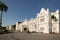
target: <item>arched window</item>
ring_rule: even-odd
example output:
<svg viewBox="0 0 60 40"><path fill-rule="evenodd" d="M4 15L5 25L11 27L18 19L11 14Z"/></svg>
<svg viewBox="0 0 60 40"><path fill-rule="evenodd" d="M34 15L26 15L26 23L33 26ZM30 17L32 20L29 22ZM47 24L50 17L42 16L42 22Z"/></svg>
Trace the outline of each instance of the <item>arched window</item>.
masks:
<svg viewBox="0 0 60 40"><path fill-rule="evenodd" d="M40 22L44 22L44 18L42 18L41 17Z"/></svg>
<svg viewBox="0 0 60 40"><path fill-rule="evenodd" d="M37 27L35 23L35 25L35 30Z"/></svg>

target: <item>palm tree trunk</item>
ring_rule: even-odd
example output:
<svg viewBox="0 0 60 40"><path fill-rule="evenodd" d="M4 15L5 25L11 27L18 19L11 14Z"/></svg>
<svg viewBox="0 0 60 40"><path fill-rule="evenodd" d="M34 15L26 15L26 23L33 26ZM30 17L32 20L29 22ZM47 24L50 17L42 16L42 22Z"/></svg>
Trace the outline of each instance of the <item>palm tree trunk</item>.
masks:
<svg viewBox="0 0 60 40"><path fill-rule="evenodd" d="M0 11L1 12L0 15L0 29L2 26L2 11Z"/></svg>

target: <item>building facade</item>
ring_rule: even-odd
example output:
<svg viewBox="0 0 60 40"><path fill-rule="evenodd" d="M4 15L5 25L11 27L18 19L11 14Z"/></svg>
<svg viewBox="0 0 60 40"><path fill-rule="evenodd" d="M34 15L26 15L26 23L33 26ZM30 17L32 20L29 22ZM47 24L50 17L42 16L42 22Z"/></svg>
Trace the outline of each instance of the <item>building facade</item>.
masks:
<svg viewBox="0 0 60 40"><path fill-rule="evenodd" d="M59 21L60 23L59 14L59 10L56 10L56 12L50 12L48 8L47 10L45 9L43 7L39 13L38 12L36 18L31 18L30 20L24 19L26 20L21 23L19 25L17 21L16 26L16 30L21 30L19 31L23 32L27 30L29 30L31 32L35 31L36 32L48 33L52 32L59 33L60 31L59 23L60 25Z"/></svg>
<svg viewBox="0 0 60 40"><path fill-rule="evenodd" d="M12 27L11 26L7 26L6 29L7 30L11 31L12 29Z"/></svg>
<svg viewBox="0 0 60 40"><path fill-rule="evenodd" d="M15 31L16 29L16 25L15 24L13 25L6 26L6 30L11 31Z"/></svg>

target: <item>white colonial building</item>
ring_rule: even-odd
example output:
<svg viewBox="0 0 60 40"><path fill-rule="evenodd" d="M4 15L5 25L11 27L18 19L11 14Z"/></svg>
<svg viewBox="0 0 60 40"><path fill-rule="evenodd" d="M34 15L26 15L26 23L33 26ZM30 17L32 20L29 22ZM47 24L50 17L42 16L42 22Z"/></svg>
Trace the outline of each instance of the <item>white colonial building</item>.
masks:
<svg viewBox="0 0 60 40"><path fill-rule="evenodd" d="M49 12L49 9L45 10L47 9L42 8L40 12L38 13L37 14L36 18L31 18L30 20L24 19L26 20L21 23L19 25L17 21L16 26L16 30L18 30L22 32L26 31L24 30L29 30L31 32L35 31L36 32L48 33L51 32L59 33L60 31L59 23L60 25L59 21L60 23L59 14L59 10L56 10L56 12Z"/></svg>

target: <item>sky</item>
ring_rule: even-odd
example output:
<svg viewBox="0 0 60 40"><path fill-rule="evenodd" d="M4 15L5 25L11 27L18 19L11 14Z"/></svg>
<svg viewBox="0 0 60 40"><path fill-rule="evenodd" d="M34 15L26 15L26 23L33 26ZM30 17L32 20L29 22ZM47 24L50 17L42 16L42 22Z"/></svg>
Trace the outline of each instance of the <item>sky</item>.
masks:
<svg viewBox="0 0 60 40"><path fill-rule="evenodd" d="M60 11L60 0L0 0L8 6L8 10L5 14L5 12L3 12L2 21L3 23L2 24L3 26L12 25L19 21L19 22L23 22L23 21L26 17L28 19L35 18L38 12L40 12L41 7L42 8L46 8L45 9L49 8L50 11L53 12L57 10L58 8Z"/></svg>

